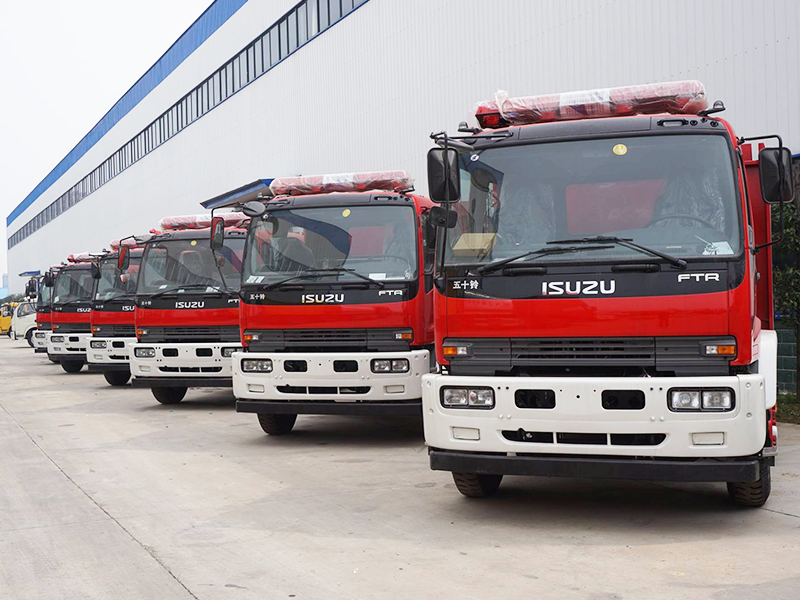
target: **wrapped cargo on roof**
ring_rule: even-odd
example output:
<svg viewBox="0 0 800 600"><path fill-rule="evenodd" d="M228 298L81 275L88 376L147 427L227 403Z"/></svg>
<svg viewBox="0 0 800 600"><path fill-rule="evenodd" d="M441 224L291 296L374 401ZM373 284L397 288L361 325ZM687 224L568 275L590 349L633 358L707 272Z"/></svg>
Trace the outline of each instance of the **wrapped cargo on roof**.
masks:
<svg viewBox="0 0 800 600"><path fill-rule="evenodd" d="M198 214L196 215L189 215L166 217L161 220L160 227L163 231L171 231L210 228L212 220L212 214ZM250 219L245 214L237 212L230 212L228 213L220 213L214 216L223 218L224 222L226 228L233 227L241 227ZM151 230L151 233L157 233L157 230Z"/></svg>
<svg viewBox="0 0 800 600"><path fill-rule="evenodd" d="M510 97L505 90L497 90L494 100L479 102L476 106L475 115L482 127L490 128L546 122L642 114L670 113L675 114L696 114L708 106L704 84L695 80L680 81L588 90L523 97Z"/></svg>
<svg viewBox="0 0 800 600"><path fill-rule="evenodd" d="M298 195L319 194L337 192L363 192L376 190L381 191L404 192L413 191L414 181L410 174L404 170L394 170L392 171L383 171L356 173L347 173L277 178L270 183L270 190L273 195Z"/></svg>

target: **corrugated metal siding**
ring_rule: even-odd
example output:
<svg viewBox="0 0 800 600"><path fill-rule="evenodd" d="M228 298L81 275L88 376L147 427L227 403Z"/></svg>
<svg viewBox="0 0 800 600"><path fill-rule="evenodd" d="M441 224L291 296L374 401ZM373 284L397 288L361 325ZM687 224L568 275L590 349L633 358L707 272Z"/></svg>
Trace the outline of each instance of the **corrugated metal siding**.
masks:
<svg viewBox="0 0 800 600"><path fill-rule="evenodd" d="M723 99L729 109L722 115L733 123L739 136L780 133L796 153L800 146L800 2L789 0L756 1L732 0L713 7L686 0L647 2L636 0L495 0L492 4L475 0L371 0L366 5L48 225L46 246L39 232L10 250L10 272L45 267L62 258L80 240L80 247L100 248L111 237L148 229L164 214L199 210L199 202L261 177L402 167L416 175L419 189L425 189L425 158L431 131L455 130L459 121L470 118L475 101L490 98L499 87L521 95L697 77L706 84L711 99ZM265 13L270 0L250 0L217 33L244 44L252 38L240 33ZM209 73L230 56L221 56L207 67Z"/></svg>

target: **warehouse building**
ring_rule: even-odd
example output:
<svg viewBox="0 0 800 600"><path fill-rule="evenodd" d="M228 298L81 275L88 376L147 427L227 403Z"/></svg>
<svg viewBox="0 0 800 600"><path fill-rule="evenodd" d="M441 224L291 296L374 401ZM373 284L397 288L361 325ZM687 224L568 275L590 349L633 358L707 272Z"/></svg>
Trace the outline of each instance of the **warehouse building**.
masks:
<svg viewBox="0 0 800 600"><path fill-rule="evenodd" d="M147 231L164 215L198 212L200 202L257 179L288 175L404 168L417 178L417 189L425 191L425 158L431 131L455 131L460 121L469 120L475 101L492 97L497 88L521 95L684 79L703 80L712 100L722 99L739 136L779 133L795 152L800 151L800 68L800 4L794 0L726 3L722 10L698 12L698 4L687 0L661 2L568 0L499 0L489 3L472 0L216 0L7 217L9 273L46 268L72 252L101 250L112 238ZM11 292L21 292L25 280L11 276Z"/></svg>

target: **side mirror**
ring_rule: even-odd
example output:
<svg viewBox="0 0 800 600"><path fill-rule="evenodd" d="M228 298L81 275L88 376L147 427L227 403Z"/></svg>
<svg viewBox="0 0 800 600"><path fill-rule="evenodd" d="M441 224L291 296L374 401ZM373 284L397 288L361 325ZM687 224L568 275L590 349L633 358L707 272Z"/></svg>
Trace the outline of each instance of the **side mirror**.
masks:
<svg viewBox="0 0 800 600"><path fill-rule="evenodd" d="M127 271L130 264L130 260L129 247L124 245L120 247L118 257L118 270L122 272Z"/></svg>
<svg viewBox="0 0 800 600"><path fill-rule="evenodd" d="M91 271L91 274L94 279L100 279L101 275L100 274L100 269L98 264L94 262L92 262L90 267Z"/></svg>
<svg viewBox="0 0 800 600"><path fill-rule="evenodd" d="M434 250L436 245L436 233L437 229L432 220L430 212L424 214L423 219L424 238L425 247L430 250Z"/></svg>
<svg viewBox="0 0 800 600"><path fill-rule="evenodd" d="M266 206L262 202L256 201L250 201L245 203L241 211L247 216L251 218L255 218L263 216L266 212Z"/></svg>
<svg viewBox="0 0 800 600"><path fill-rule="evenodd" d="M431 148L427 154L428 187L429 195L432 200L439 203L446 202L457 202L460 198L460 178L457 151L451 148Z"/></svg>
<svg viewBox="0 0 800 600"><path fill-rule="evenodd" d="M211 250L222 250L222 246L225 245L225 220L221 217L214 217L211 221Z"/></svg>
<svg viewBox="0 0 800 600"><path fill-rule="evenodd" d="M428 220L432 227L450 229L455 227L457 223L458 217L457 213L455 211L440 207L431 207Z"/></svg>
<svg viewBox="0 0 800 600"><path fill-rule="evenodd" d="M791 151L785 148L764 148L759 153L759 173L763 200L769 204L784 203L790 203L794 197Z"/></svg>
<svg viewBox="0 0 800 600"><path fill-rule="evenodd" d="M48 287L52 287L53 285L53 278L52 273L48 271L43 277L42 282L44 286Z"/></svg>

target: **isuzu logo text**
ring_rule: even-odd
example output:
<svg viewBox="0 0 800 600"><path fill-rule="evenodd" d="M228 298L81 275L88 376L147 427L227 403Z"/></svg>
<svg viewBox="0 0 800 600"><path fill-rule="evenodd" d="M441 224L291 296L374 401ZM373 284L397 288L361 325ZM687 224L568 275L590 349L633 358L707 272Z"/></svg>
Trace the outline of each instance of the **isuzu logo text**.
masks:
<svg viewBox="0 0 800 600"><path fill-rule="evenodd" d="M716 281L720 281L719 274L717 273L686 273L682 274L678 274L677 279L679 283L686 281L703 282Z"/></svg>
<svg viewBox="0 0 800 600"><path fill-rule="evenodd" d="M542 282L542 296L548 296L571 295L609 295L615 293L615 280L587 280L585 281L552 281Z"/></svg>
<svg viewBox="0 0 800 600"><path fill-rule="evenodd" d="M200 309L204 308L205 302L203 301L176 301L175 306L176 309Z"/></svg>
<svg viewBox="0 0 800 600"><path fill-rule="evenodd" d="M325 294L303 294L301 297L301 304L318 304L339 303L343 303L345 299L345 295L336 293L329 293Z"/></svg>

